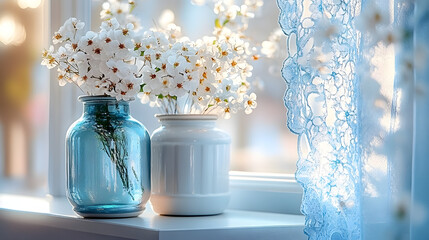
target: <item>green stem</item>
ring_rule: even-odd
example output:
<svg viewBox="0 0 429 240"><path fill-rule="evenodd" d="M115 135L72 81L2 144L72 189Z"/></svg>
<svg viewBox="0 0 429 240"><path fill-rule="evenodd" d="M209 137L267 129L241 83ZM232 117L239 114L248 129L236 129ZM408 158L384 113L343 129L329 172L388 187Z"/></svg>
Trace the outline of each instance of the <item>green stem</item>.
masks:
<svg viewBox="0 0 429 240"><path fill-rule="evenodd" d="M94 127L100 141L102 145L102 148L113 164L115 164L116 169L119 174L124 189L130 196L134 201L134 197L132 193L133 186L129 177L128 169L126 163L128 159L127 142L126 138L123 132L115 127L119 124L121 120L116 119L105 113L107 112L107 108L106 111L101 111L102 113L96 115L96 123Z"/></svg>

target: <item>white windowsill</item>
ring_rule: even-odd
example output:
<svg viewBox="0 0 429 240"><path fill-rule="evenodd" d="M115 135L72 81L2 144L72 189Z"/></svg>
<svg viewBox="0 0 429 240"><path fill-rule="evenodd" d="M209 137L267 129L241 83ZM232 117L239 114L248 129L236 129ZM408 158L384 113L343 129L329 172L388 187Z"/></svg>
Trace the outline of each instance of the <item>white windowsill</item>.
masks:
<svg viewBox="0 0 429 240"><path fill-rule="evenodd" d="M80 239L158 239L167 240L172 239L176 240L185 239L254 239L290 239L297 240L306 238L303 232L304 220L303 215L294 215L246 211L228 210L221 215L197 217L172 217L160 216L154 213L150 206L138 218L112 219L84 219L78 216L72 211L71 206L65 198L39 197L29 197L20 195L0 194L0 229L3 235L12 234L20 234L19 228L20 224L24 226L26 234L29 234L27 229L46 229L50 237L63 231L68 232L68 237L62 239L74 239L70 234L79 234ZM34 234L32 239L39 239L47 235L38 230ZM7 229L8 224L15 227L12 229ZM28 228L29 224L34 228ZM8 236L12 238L17 236Z"/></svg>
<svg viewBox="0 0 429 240"><path fill-rule="evenodd" d="M231 171L230 174L230 183L231 197L229 205L229 208L237 210L244 210L279 213L286 214L301 215L300 208L302 197L302 188L296 181L294 175L280 174L243 172Z"/></svg>

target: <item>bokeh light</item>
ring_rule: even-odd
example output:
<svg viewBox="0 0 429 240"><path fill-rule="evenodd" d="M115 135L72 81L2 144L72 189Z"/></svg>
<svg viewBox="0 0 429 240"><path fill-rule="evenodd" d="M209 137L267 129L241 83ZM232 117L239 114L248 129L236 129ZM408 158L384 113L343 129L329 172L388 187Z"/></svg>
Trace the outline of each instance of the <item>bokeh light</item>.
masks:
<svg viewBox="0 0 429 240"><path fill-rule="evenodd" d="M26 38L26 31L23 25L10 15L4 15L0 20L0 42L4 44L5 45L12 45L10 44L17 46L21 45L25 40Z"/></svg>
<svg viewBox="0 0 429 240"><path fill-rule="evenodd" d="M17 3L19 7L23 9L30 8L36 8L40 6L41 2L41 0L17 0Z"/></svg>

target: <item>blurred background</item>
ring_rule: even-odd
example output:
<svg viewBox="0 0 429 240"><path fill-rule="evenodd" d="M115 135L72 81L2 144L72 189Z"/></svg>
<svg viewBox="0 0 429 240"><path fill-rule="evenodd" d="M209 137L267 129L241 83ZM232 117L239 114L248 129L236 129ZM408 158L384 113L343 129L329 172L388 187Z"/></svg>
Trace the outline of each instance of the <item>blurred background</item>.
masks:
<svg viewBox="0 0 429 240"><path fill-rule="evenodd" d="M63 141L49 145L49 104L50 81L57 81L50 78L49 71L40 65L42 50L51 44L50 34L58 29L50 29L50 14L56 11L48 0L0 0L0 187L13 181L23 182L27 185L45 188L47 184L48 170L49 148L62 147ZM280 72L283 60L286 56L280 54L277 58L271 59L262 58L254 63L254 69L252 79L255 83L258 105L255 111L249 115L242 113L234 115L228 120L220 120L218 126L231 134L232 142L231 170L235 171L292 174L296 171L297 149L297 137L288 130L286 124L286 110L283 104L283 97L286 86ZM191 0L137 0L134 14L141 19L143 29L151 28L168 18L173 18L175 23L181 27L184 35L195 40L205 35L210 35L213 28L215 16L211 7L191 4ZM262 41L267 40L270 34L278 28L278 10L275 1L265 1L261 11L249 23L248 36L259 46ZM132 103L132 115L146 126L150 133L160 125L154 117L158 110L142 104L137 100ZM97 31L100 23L99 14L103 1L99 0L91 0L91 30ZM56 23L59 27L63 23ZM57 111L50 114L59 114ZM77 108L81 108L79 102Z"/></svg>
<svg viewBox="0 0 429 240"><path fill-rule="evenodd" d="M47 22L48 18L46 9L48 1L39 0L1 0L0 5L0 175L2 179L0 184L5 184L7 179L20 180L29 180L25 183L35 186L46 186L48 163L48 145L49 72L40 65L40 52L49 40L47 36L48 26Z"/></svg>

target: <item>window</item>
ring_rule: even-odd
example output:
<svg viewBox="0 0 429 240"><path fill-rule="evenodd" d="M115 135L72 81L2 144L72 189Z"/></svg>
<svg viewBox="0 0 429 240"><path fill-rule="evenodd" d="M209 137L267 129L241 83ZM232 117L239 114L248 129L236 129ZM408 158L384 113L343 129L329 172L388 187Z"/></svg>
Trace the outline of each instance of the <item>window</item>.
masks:
<svg viewBox="0 0 429 240"><path fill-rule="evenodd" d="M40 65L40 52L43 47L43 43L48 41L47 36L48 28L43 26L48 26L46 16L47 2L39 0L31 1L17 0L19 1L1 1L0 6L0 87L1 91L0 98L0 179L11 179L26 180L33 186L44 186L47 181L48 157L48 127L49 93L49 72Z"/></svg>
<svg viewBox="0 0 429 240"><path fill-rule="evenodd" d="M231 161L232 189L233 195L231 203L233 208L242 208L239 203L249 197L259 195L258 200L243 208L264 211L298 213L301 191L292 174L295 172L297 156L296 146L297 138L286 128L286 112L282 100L286 85L279 74L284 57L277 60L262 60L254 64L254 79L263 82L263 89L257 90L258 98L258 107L251 115L237 114L228 120L219 120L218 126L231 134L233 140ZM31 96L41 95L33 105L27 105L37 114L31 118L42 125L32 126L37 134L25 137L13 136L28 144L32 150L25 151L27 158L35 156L36 160L26 160L31 169L35 169L36 175L42 185L46 182L49 174L49 192L53 195L63 196L65 192L64 171L65 166L63 145L66 132L71 123L80 116L82 106L76 99L81 93L72 86L59 87L53 79L57 76L54 70L50 72L40 67L40 58L35 58L33 63L32 85L34 89ZM84 0L61 0L49 1L42 1L39 8L26 10L18 9L16 1L9 1L22 16L28 11L34 11L40 22L38 26L50 26L42 34L38 31L34 33L36 38L40 38L32 48L37 55L43 47L48 47L52 33L58 29L67 18L74 16L87 23L87 29L97 30L99 23L99 14L103 0L88 1ZM144 27L148 28L158 24L165 8L172 10L177 24L182 27L184 34L194 39L211 33L215 16L210 7L192 5L191 0L167 1L146 0L137 2L137 6L134 12L141 20ZM257 43L268 38L269 34L277 28L278 9L274 1L265 1L260 17L251 21L250 35ZM142 104L137 100L131 104L133 116L140 121L152 132L159 126L155 117L157 109ZM271 210L258 207L258 201L272 200L276 206L284 206L284 197L291 201L294 209L273 206ZM20 143L14 146L17 156L23 153ZM22 172L20 176L34 176L33 172ZM3 139L0 143L0 149L8 147L2 143L11 142ZM5 132L6 125L1 122L0 133ZM21 171L28 168L20 166ZM38 120L37 115L45 118ZM48 173L48 158L50 160ZM40 29L35 27L28 29ZM0 114L1 120L4 114Z"/></svg>

